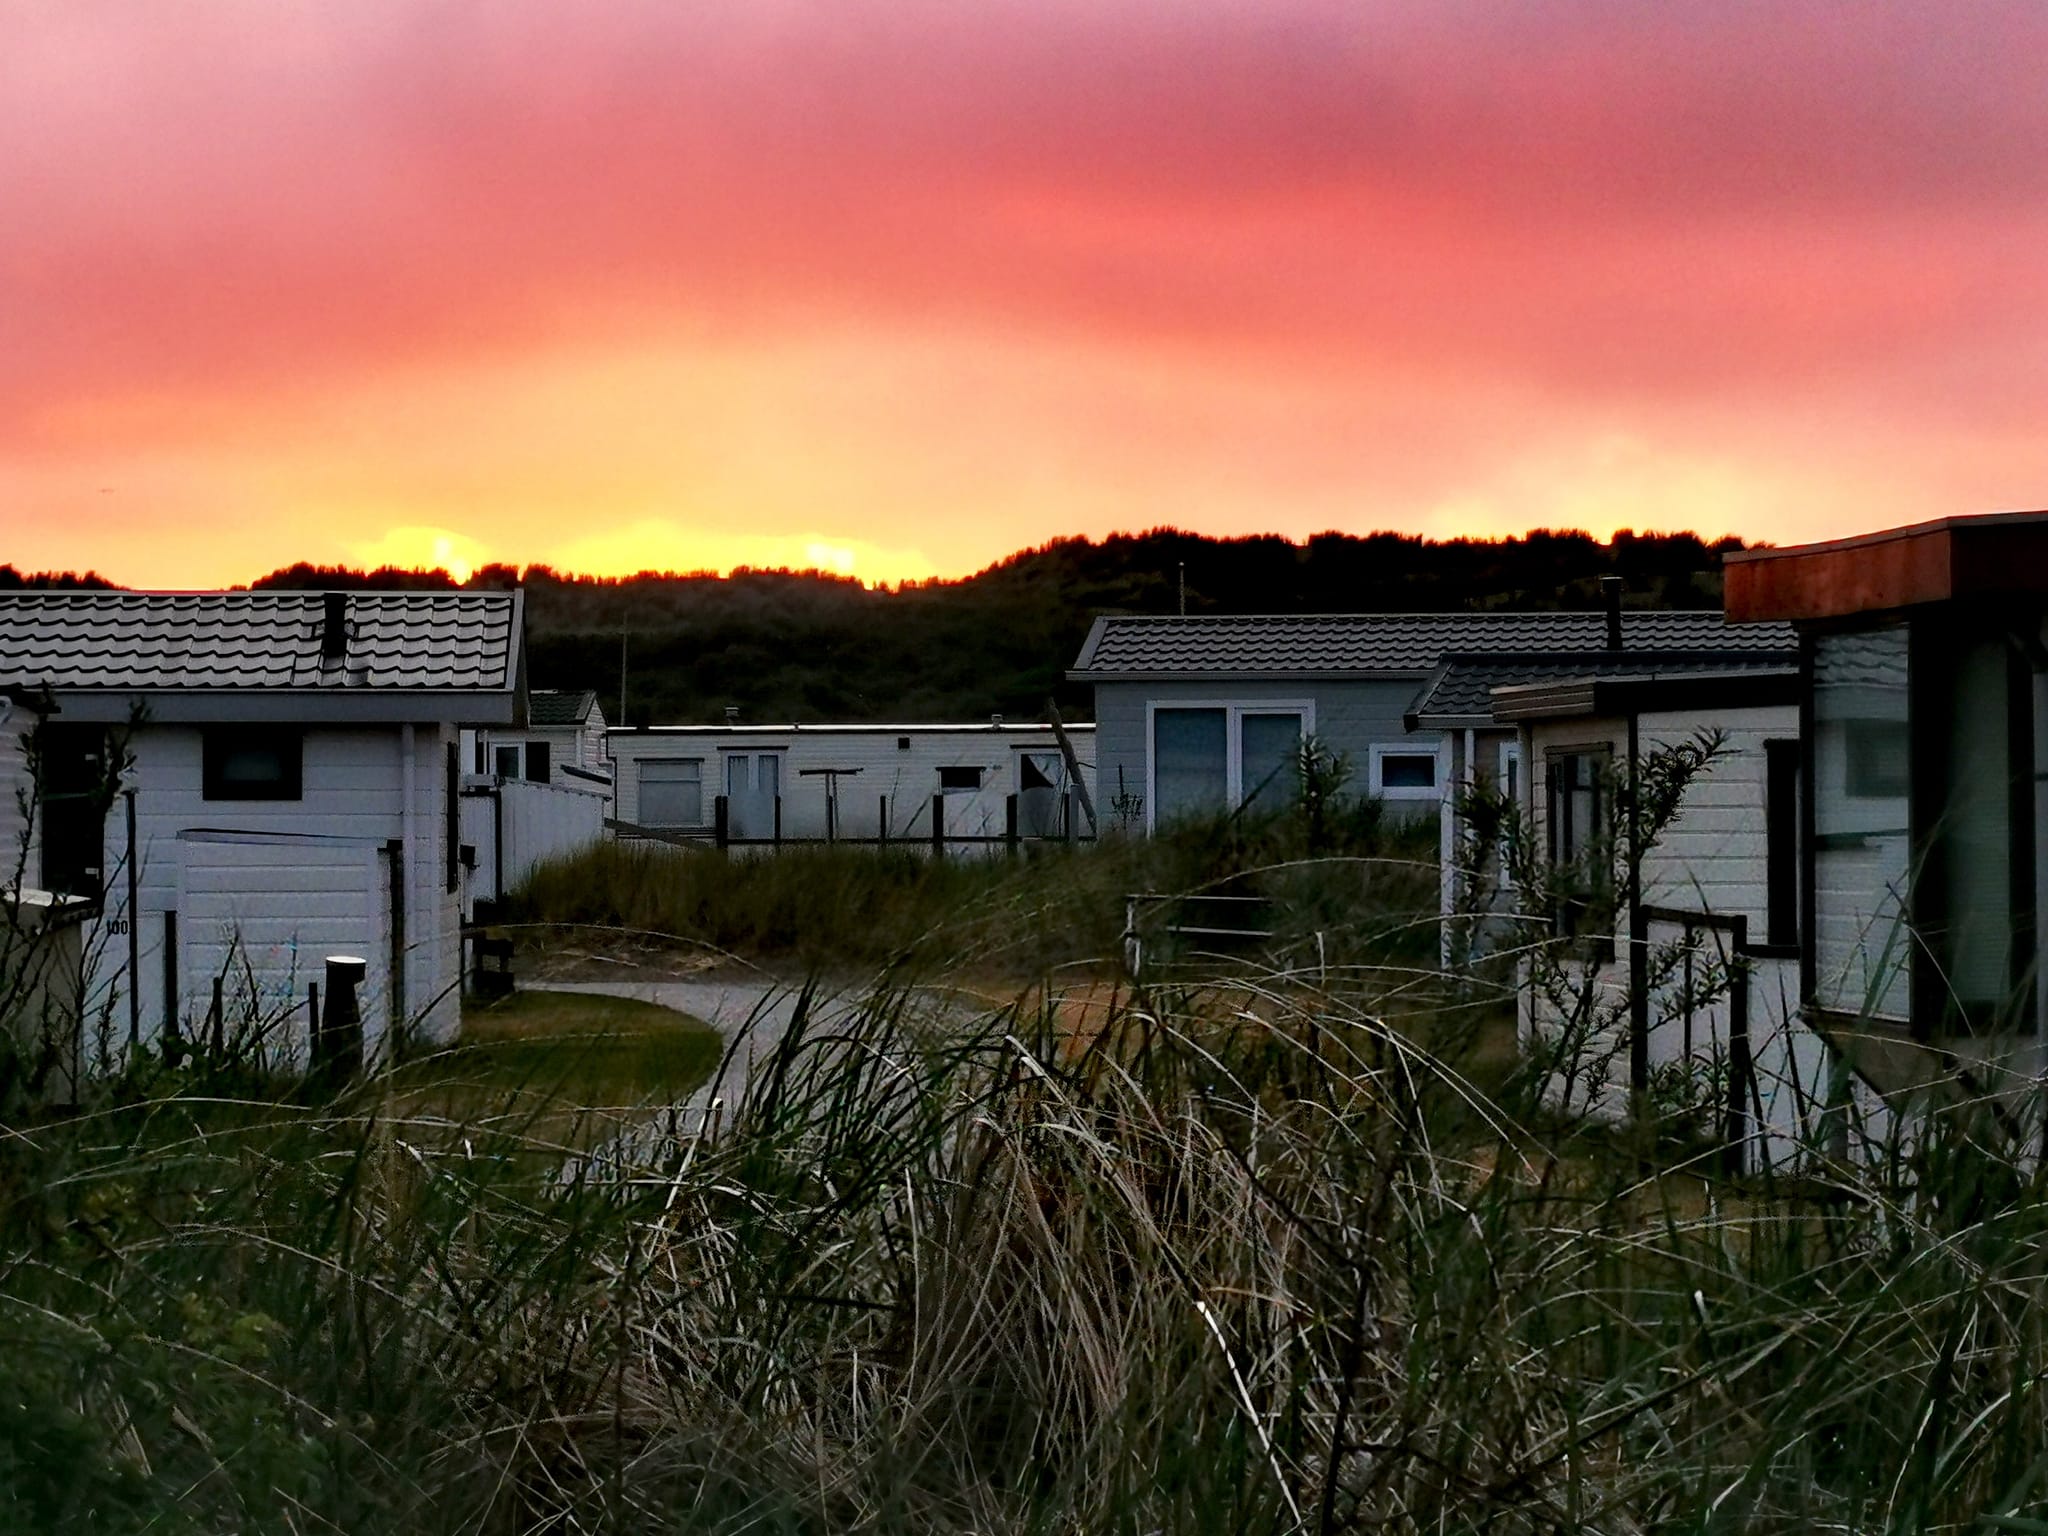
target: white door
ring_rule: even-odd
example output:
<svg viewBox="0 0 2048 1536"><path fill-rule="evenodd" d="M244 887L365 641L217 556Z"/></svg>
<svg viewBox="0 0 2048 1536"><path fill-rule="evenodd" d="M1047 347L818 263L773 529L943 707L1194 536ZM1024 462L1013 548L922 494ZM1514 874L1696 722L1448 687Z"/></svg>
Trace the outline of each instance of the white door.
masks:
<svg viewBox="0 0 2048 1536"><path fill-rule="evenodd" d="M737 839L770 839L776 834L776 802L779 796L780 754L772 752L741 752L725 753L726 794L728 809L728 836Z"/></svg>

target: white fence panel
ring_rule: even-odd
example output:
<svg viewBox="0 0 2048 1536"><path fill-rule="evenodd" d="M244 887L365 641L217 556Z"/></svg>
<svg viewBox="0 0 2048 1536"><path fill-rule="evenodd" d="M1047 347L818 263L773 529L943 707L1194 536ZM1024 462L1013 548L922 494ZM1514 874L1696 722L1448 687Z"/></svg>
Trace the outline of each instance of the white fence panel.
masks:
<svg viewBox="0 0 2048 1536"><path fill-rule="evenodd" d="M461 842L475 849L476 863L469 885L470 898L498 899L516 888L545 860L571 854L602 839L609 795L601 786L485 779L465 781L461 803Z"/></svg>

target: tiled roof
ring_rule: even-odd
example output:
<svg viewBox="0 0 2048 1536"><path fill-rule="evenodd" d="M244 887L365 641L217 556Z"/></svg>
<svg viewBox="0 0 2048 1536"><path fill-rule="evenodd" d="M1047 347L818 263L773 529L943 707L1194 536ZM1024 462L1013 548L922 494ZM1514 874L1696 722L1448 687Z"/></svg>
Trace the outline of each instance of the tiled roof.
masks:
<svg viewBox="0 0 2048 1536"><path fill-rule="evenodd" d="M565 727L579 725L586 721L597 700L593 690L535 690L528 694L528 724L534 727Z"/></svg>
<svg viewBox="0 0 2048 1536"><path fill-rule="evenodd" d="M1226 674L1279 676L1426 673L1450 653L1600 652L1604 649L1606 614L1598 610L1528 612L1160 617L1106 616L1097 620L1070 675L1079 678L1207 676ZM1718 611L1629 611L1622 616L1624 648L1643 650L1788 650L1796 644L1791 626L1783 624L1727 625Z"/></svg>
<svg viewBox="0 0 2048 1536"><path fill-rule="evenodd" d="M352 592L345 595L346 655L343 665L323 664L321 650L326 594L320 592L176 593L34 591L0 594L0 683L68 690L155 691L214 690L508 690L516 685L521 618L519 593Z"/></svg>
<svg viewBox="0 0 2048 1536"><path fill-rule="evenodd" d="M1405 717L1410 729L1444 728L1493 718L1491 690L1566 679L1616 677L1723 675L1746 672L1775 673L1797 665L1797 651L1720 650L1710 651L1636 651L1520 656L1496 654L1447 657L1418 695Z"/></svg>

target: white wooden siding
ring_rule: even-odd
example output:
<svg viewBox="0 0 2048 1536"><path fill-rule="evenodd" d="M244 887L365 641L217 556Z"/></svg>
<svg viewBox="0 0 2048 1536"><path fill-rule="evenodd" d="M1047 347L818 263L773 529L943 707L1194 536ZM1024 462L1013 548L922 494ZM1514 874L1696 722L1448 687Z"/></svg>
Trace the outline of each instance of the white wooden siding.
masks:
<svg viewBox="0 0 2048 1536"><path fill-rule="evenodd" d="M33 813L35 806L26 753L26 735L34 729L36 717L29 711L0 703L6 717L0 719L0 886L20 882L34 886L40 870L40 851Z"/></svg>
<svg viewBox="0 0 2048 1536"><path fill-rule="evenodd" d="M1765 742L1798 738L1798 709L1790 705L1679 714L1645 713L1639 717L1639 752L1644 756L1690 740L1702 725L1724 731L1726 754L1692 784L1671 824L1643 861L1643 901L1648 904L1701 909L1726 916L1745 916L1751 942L1765 941L1768 903Z"/></svg>
<svg viewBox="0 0 2048 1536"><path fill-rule="evenodd" d="M468 776L461 801L462 841L476 850L470 895L474 898L494 899L522 884L541 861L562 856L602 840L610 796L599 788L566 783L499 782Z"/></svg>
<svg viewBox="0 0 2048 1536"><path fill-rule="evenodd" d="M165 1019L163 944L167 912L178 912L181 949L190 925L181 904L187 863L214 857L193 854L195 832L269 836L282 845L308 836L380 850L396 841L402 849L405 872L405 1018L419 1037L440 1042L454 1037L460 1020L460 894L447 891L446 748L457 739L453 725L310 728L304 733L302 795L293 801L208 801L202 791L202 731L197 727L143 725L127 734L131 763L124 785L136 792L136 912L128 911L129 849L125 805L117 799L105 827L106 900L88 947L94 966L93 1008L104 1013L116 1043L127 1039L132 987L138 1041L155 1042ZM262 890L261 860L250 856L251 907L238 915L270 935L293 932L293 921L319 921L335 893L322 885ZM355 867L365 903L385 914L385 927L364 956L382 979L363 988L388 1018L388 964L391 953L389 856L380 853L378 864ZM210 998L210 972L203 975L180 954L178 1017L203 1017ZM207 886L201 900L214 901L221 893Z"/></svg>
<svg viewBox="0 0 2048 1536"><path fill-rule="evenodd" d="M369 971L358 992L366 1057L376 1057L389 1026L389 929L387 856L379 847L303 840L253 843L212 839L203 834L182 840L179 919L182 1037L190 1043L202 1037L215 977L222 981L224 1038L253 1043L258 1036L271 1065L300 1070L309 1063L309 983L324 984L325 960L333 954L355 955L365 960Z"/></svg>
<svg viewBox="0 0 2048 1536"><path fill-rule="evenodd" d="M1692 783L1675 817L1643 859L1643 904L1746 919L1751 943L1766 941L1768 913L1767 741L1797 738L1797 708L1775 706L1685 713L1645 713L1638 717L1638 756L1691 739L1702 725L1724 731L1726 753ZM1837 1060L1828 1044L1799 1019L1799 962L1790 958L1755 959L1750 963L1748 1029L1757 1093L1749 1113L1762 1109L1760 1148L1781 1167L1822 1134L1818 1117L1829 1096ZM1544 721L1530 726L1528 762L1532 829L1547 844L1549 757L1583 747L1608 747L1618 772L1625 768L1626 722L1615 719ZM1684 1059L1685 1020L1671 996L1651 999L1649 1055L1653 1072ZM1627 1055L1613 1040L1610 1072L1586 1086L1572 1108L1618 1117L1627 1107ZM1729 1000L1724 998L1693 1017L1694 1058L1727 1052ZM1592 983L1612 1003L1625 999L1628 981L1626 910L1618 911L1614 960L1597 968ZM1856 1095L1867 1133L1882 1136L1890 1123L1882 1103L1866 1092ZM1521 1000L1524 1032L1553 1030L1557 1021L1541 1016L1529 988ZM1679 941L1684 926L1658 918L1647 924L1653 948ZM1725 952L1728 936L1702 930L1700 942L1715 954Z"/></svg>

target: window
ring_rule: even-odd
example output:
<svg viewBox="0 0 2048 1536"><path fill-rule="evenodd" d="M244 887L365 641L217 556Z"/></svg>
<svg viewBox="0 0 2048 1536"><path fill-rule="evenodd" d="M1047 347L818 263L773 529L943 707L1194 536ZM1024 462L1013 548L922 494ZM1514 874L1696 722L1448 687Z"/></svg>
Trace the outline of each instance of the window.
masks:
<svg viewBox="0 0 2048 1536"><path fill-rule="evenodd" d="M1559 896L1555 917L1556 931L1562 936L1585 935L1611 942L1614 899L1611 832L1607 824L1611 749L1603 745L1552 753L1547 760L1548 849Z"/></svg>
<svg viewBox="0 0 2048 1536"><path fill-rule="evenodd" d="M1869 631L1817 634L1812 643L1812 730L1807 783L1813 798L1812 876L1817 901L1814 931L1803 940L1811 947L1815 1004L1841 1012L1908 1022L1911 1014L1907 897L1913 863L1911 845L1912 762L1909 755L1908 630L1903 623Z"/></svg>
<svg viewBox="0 0 2048 1536"><path fill-rule="evenodd" d="M1297 794L1301 744L1312 720L1309 705L1289 703L1272 705L1238 704L1155 706L1151 712L1153 826L1181 816L1225 810L1242 804L1272 810L1289 803Z"/></svg>
<svg viewBox="0 0 2048 1536"><path fill-rule="evenodd" d="M1879 799L1905 797L1910 782L1908 765L1909 735L1905 720L1851 719L1843 722L1845 750L1844 791L1850 798Z"/></svg>
<svg viewBox="0 0 2048 1536"><path fill-rule="evenodd" d="M638 763L638 820L643 826L669 828L702 827L705 823L703 812L703 759L645 759Z"/></svg>
<svg viewBox="0 0 2048 1536"><path fill-rule="evenodd" d="M516 745L495 747L494 762L494 771L497 777L512 779L520 777L521 769L521 748Z"/></svg>
<svg viewBox="0 0 2048 1536"><path fill-rule="evenodd" d="M1931 962L1917 981L1916 1021L1939 1032L2034 1029L2030 990L2034 943L2033 807L2033 678L2024 661L2002 635L1962 626L1944 633L1929 623L1924 645L1916 636L1915 666L1925 657L1927 678L1940 684L1915 694L1930 789L1939 789L1938 809L1928 816L1912 907Z"/></svg>
<svg viewBox="0 0 2048 1536"><path fill-rule="evenodd" d="M1154 716L1155 821L1163 821L1193 812L1223 809L1229 801L1228 711L1222 708L1204 709L1158 709Z"/></svg>
<svg viewBox="0 0 2048 1536"><path fill-rule="evenodd" d="M1241 786L1237 793L1242 803L1259 809L1278 810L1298 798L1302 727L1299 713L1243 712L1240 717L1240 764Z"/></svg>
<svg viewBox="0 0 2048 1536"><path fill-rule="evenodd" d="M302 798L303 736L296 728L237 726L208 728L203 732L202 757L203 799L211 801L295 801Z"/></svg>
<svg viewBox="0 0 2048 1536"><path fill-rule="evenodd" d="M530 741L525 745L525 777L531 782L546 783L551 782L551 748L549 743L542 741Z"/></svg>
<svg viewBox="0 0 2048 1536"><path fill-rule="evenodd" d="M1798 878L1800 755L1800 743L1794 739L1765 741L1766 763L1765 804L1766 828L1766 887L1767 891L1766 940L1772 946L1795 946L1799 939L1799 883Z"/></svg>
<svg viewBox="0 0 2048 1536"><path fill-rule="evenodd" d="M1375 744L1371 749L1369 781L1370 792L1384 799L1395 800L1438 799L1438 755L1434 748L1425 750L1405 745Z"/></svg>
<svg viewBox="0 0 2048 1536"><path fill-rule="evenodd" d="M941 791L978 791L982 785L983 769L978 766L940 766L938 770L938 784Z"/></svg>

